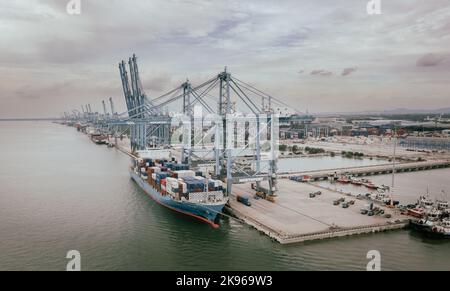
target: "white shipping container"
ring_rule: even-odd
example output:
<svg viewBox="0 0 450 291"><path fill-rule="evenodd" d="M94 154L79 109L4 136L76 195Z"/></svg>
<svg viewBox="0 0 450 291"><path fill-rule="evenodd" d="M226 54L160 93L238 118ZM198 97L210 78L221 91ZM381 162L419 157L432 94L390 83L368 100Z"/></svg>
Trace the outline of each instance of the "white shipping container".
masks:
<svg viewBox="0 0 450 291"><path fill-rule="evenodd" d="M181 170L179 171L175 171L174 173L178 175L178 178L191 177L195 177L195 172L191 170Z"/></svg>
<svg viewBox="0 0 450 291"><path fill-rule="evenodd" d="M156 174L154 172L152 175L152 179L155 180L156 180Z"/></svg>
<svg viewBox="0 0 450 291"><path fill-rule="evenodd" d="M179 180L171 177L167 177L166 179L167 183L175 183L173 182L177 183L178 181Z"/></svg>
<svg viewBox="0 0 450 291"><path fill-rule="evenodd" d="M151 169L155 172L153 173L157 173L161 172L161 168L159 167L151 167Z"/></svg>
<svg viewBox="0 0 450 291"><path fill-rule="evenodd" d="M211 167L199 167L198 170L199 171L206 175L208 173L214 173L215 171L215 167L213 166Z"/></svg>
<svg viewBox="0 0 450 291"><path fill-rule="evenodd" d="M179 187L178 184L178 179L173 178L169 177L167 178L166 179L167 185L171 187L173 189L177 189Z"/></svg>
<svg viewBox="0 0 450 291"><path fill-rule="evenodd" d="M168 190L169 188L173 190L178 188L178 182L175 183L167 182L166 186Z"/></svg>

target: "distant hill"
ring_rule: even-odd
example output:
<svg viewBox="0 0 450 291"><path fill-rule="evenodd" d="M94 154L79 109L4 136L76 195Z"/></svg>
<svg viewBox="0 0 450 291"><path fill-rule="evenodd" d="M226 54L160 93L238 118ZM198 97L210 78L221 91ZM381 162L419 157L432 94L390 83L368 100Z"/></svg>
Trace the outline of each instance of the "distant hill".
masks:
<svg viewBox="0 0 450 291"><path fill-rule="evenodd" d="M60 118L0 118L0 122L3 121L54 121L63 120Z"/></svg>
<svg viewBox="0 0 450 291"><path fill-rule="evenodd" d="M431 109L415 109L399 108L388 110L361 111L359 112L332 112L316 113L315 115L321 116L338 115L389 115L412 114L424 114L424 115L428 114L432 115L433 114L450 114L450 107L447 108Z"/></svg>
<svg viewBox="0 0 450 291"><path fill-rule="evenodd" d="M450 107L448 108L443 108L430 110L422 109L409 109L403 108L395 109L391 110L381 111L381 113L388 114L443 114L450 113Z"/></svg>

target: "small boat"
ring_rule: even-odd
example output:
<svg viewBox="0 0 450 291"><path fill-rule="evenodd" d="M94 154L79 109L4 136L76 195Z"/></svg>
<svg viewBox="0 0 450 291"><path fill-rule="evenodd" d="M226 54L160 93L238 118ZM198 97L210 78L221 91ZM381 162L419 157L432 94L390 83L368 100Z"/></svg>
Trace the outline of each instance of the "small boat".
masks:
<svg viewBox="0 0 450 291"><path fill-rule="evenodd" d="M440 239L449 239L450 237L450 220L446 219L445 219L441 221L432 221L424 219L422 219L418 221L410 221L410 224L414 231L415 230L420 232L430 237Z"/></svg>
<svg viewBox="0 0 450 291"><path fill-rule="evenodd" d="M354 178L353 179L352 177L351 182L353 185L361 186L363 184L362 180Z"/></svg>
<svg viewBox="0 0 450 291"><path fill-rule="evenodd" d="M427 216L431 219L438 220L442 220L443 218L443 211L440 210L436 208L433 208L433 209L427 212Z"/></svg>
<svg viewBox="0 0 450 291"><path fill-rule="evenodd" d="M75 127L77 130L77 131L81 132L85 132L87 127L88 127L88 125L81 123L77 123L76 122Z"/></svg>
<svg viewBox="0 0 450 291"><path fill-rule="evenodd" d="M441 219L442 215L442 211L439 210L434 208L429 210L419 207L415 207L417 208L408 209L408 215L419 218L423 218L429 221L438 221Z"/></svg>
<svg viewBox="0 0 450 291"><path fill-rule="evenodd" d="M447 211L445 210L449 209L449 203L447 201L441 200L436 200L435 204L438 210Z"/></svg>
<svg viewBox="0 0 450 291"><path fill-rule="evenodd" d="M419 199L418 204L420 207L431 210L434 206L434 202L432 200L427 197L423 196L422 195Z"/></svg>
<svg viewBox="0 0 450 291"><path fill-rule="evenodd" d="M292 177L289 179L297 182L303 182L307 183L313 181L313 178L312 177L307 175L302 175L304 176L298 176Z"/></svg>
<svg viewBox="0 0 450 291"><path fill-rule="evenodd" d="M384 191L390 191L390 186L388 186L383 184L378 188Z"/></svg>
<svg viewBox="0 0 450 291"><path fill-rule="evenodd" d="M446 220L442 220L441 223L438 224L431 228L430 234L434 237L436 238L445 239L449 239L450 237L450 220L448 219L444 219Z"/></svg>
<svg viewBox="0 0 450 291"><path fill-rule="evenodd" d="M370 189L378 189L378 186L373 183L369 181L362 184L364 185L364 186Z"/></svg>
<svg viewBox="0 0 450 291"><path fill-rule="evenodd" d="M106 144L107 142L108 137L106 135L100 134L92 134L91 137L91 139L94 143L99 144Z"/></svg>
<svg viewBox="0 0 450 291"><path fill-rule="evenodd" d="M301 178L301 182L311 182L313 180L311 176L307 175L303 175Z"/></svg>
<svg viewBox="0 0 450 291"><path fill-rule="evenodd" d="M416 208L411 208L407 210L407 215L412 216L418 218L423 218L426 212L424 211L426 210L420 207L414 207Z"/></svg>
<svg viewBox="0 0 450 291"><path fill-rule="evenodd" d="M341 183L347 184L351 182L351 180L346 176L343 176L339 177L337 181Z"/></svg>
<svg viewBox="0 0 450 291"><path fill-rule="evenodd" d="M412 229L419 231L432 230L430 229L434 226L434 222L425 218L422 218L418 220L410 220L410 225Z"/></svg>

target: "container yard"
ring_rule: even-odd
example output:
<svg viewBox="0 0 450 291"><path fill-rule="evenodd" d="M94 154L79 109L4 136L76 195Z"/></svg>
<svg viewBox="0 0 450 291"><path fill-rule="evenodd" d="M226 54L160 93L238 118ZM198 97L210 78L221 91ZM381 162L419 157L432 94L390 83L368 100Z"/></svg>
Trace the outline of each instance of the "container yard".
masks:
<svg viewBox="0 0 450 291"><path fill-rule="evenodd" d="M406 227L408 223L408 218L394 210L384 207L384 214L371 216L361 215L361 209L369 208L370 202L317 187L310 184L296 182L288 180L281 180L279 184L279 191L274 203L262 198L255 199L254 191L249 184L236 185L228 210L234 215L282 244L294 243L311 240L317 240L350 235L371 233L402 228ZM237 200L241 195L249 196L250 208ZM333 202L340 199L346 200L334 206ZM347 208L343 207L345 201L353 203ZM309 193L317 193L319 190L321 194L313 196Z"/></svg>

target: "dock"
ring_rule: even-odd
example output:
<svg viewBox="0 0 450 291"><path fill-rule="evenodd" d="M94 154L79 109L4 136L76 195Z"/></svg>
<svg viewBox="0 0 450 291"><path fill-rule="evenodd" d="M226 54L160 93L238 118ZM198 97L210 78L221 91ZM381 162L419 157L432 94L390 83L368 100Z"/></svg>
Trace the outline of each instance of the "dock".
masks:
<svg viewBox="0 0 450 291"><path fill-rule="evenodd" d="M255 191L251 187L251 183L233 185L233 193L230 198L229 206L225 207L227 212L241 221L263 233L281 244L287 244L349 236L367 234L404 228L409 224L409 220L395 210L384 208L385 212L393 215L389 219L379 216L369 216L360 214L360 209L366 206L370 202L366 200L359 200L353 197L311 184L296 182L281 178L278 183L279 191L274 203L264 199L254 199ZM441 162L402 163L404 169L415 167L420 170L437 167L446 167L449 163ZM350 168L345 168L345 172L354 171L376 172L392 170L392 164ZM116 149L128 155L133 157L127 140L123 140L116 145ZM333 200L345 197L347 201L354 200L355 204L345 209L340 206L333 205ZM310 175L316 175L315 178L327 177L329 173L342 169L332 169L313 172L306 172ZM244 195L250 197L251 207L247 206L235 200L237 195ZM321 190L322 194L313 198L309 198L309 193ZM287 175L278 175L285 178L296 174Z"/></svg>
<svg viewBox="0 0 450 291"><path fill-rule="evenodd" d="M387 174L392 173L393 169L392 163L389 163L380 165L363 166L342 168L326 169L314 171L292 172L283 172L278 174L278 178L288 178L294 176L306 175L311 177L314 180L324 180L333 175L346 174L354 176L367 176ZM439 161L408 162L396 164L396 173L420 171L444 168L450 167L450 161L446 160L441 160Z"/></svg>
<svg viewBox="0 0 450 291"><path fill-rule="evenodd" d="M244 223L256 229L281 244L289 244L348 236L367 234L406 228L410 221L395 210L384 208L385 212L393 215L389 219L379 216L369 216L360 214L360 209L366 206L370 202L366 200L359 200L353 197L315 185L306 183L300 183L286 179L279 179L277 196L274 203L264 199L254 199L255 191L251 187L251 183L233 185L233 193L230 198L229 206L225 207L227 212ZM375 172L379 173L392 171L392 164L382 164L384 165L304 172L316 179L322 179L327 178L329 174L338 171L373 174ZM442 161L405 163L397 166L401 171L448 167L450 162ZM116 149L132 157L128 139L116 143ZM333 200L345 197L346 201L354 200L355 204L346 209L333 205ZM251 206L247 206L235 200L237 195L244 195L250 198ZM313 198L309 198L309 193L321 190L322 194ZM284 178L296 175L296 172L278 176Z"/></svg>
<svg viewBox="0 0 450 291"><path fill-rule="evenodd" d="M396 229L405 228L408 224L408 219L393 209L384 208L386 214L392 214L391 219L383 216L369 216L360 214L360 209L370 202L366 200L359 200L330 190L320 189L314 185L285 180L280 180L278 195L274 202L254 198L255 191L251 189L251 184L234 185L233 194L230 198L230 205L227 209L231 214L282 244L287 244L361 234L365 234ZM345 196L346 201L355 200L355 204L345 209L340 206L333 205L333 201ZM250 197L251 206L246 206L236 200L236 195L245 195ZM319 190L323 193L312 199L308 194Z"/></svg>

